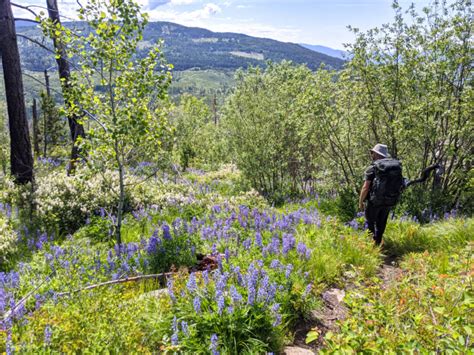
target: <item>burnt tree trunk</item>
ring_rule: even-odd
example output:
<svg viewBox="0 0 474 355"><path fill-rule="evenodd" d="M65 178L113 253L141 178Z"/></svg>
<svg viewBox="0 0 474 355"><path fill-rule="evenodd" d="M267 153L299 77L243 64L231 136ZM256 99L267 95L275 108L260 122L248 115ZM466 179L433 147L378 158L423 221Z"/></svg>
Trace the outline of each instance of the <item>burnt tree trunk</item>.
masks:
<svg viewBox="0 0 474 355"><path fill-rule="evenodd" d="M38 123L39 125L38 118L37 107L36 98L33 99L32 109L33 129L33 145L35 156L37 159L40 155L39 138L39 130Z"/></svg>
<svg viewBox="0 0 474 355"><path fill-rule="evenodd" d="M16 183L21 184L32 182L34 178L33 169L33 160L24 99L24 94L18 47L16 39L16 33L10 0L0 0L0 48L2 60L9 121L10 143L10 155L11 173L14 178Z"/></svg>
<svg viewBox="0 0 474 355"><path fill-rule="evenodd" d="M70 68L65 48L59 40L53 34L53 43L57 54L56 59L58 66L59 76L66 105L69 106L70 104L67 93L71 87L70 76ZM72 147L69 167L68 168L69 175L75 171L75 166L79 158L80 153L77 141L78 137L84 137L85 134L83 125L79 122L81 118L76 114L69 112L68 117L68 121L72 143ZM54 24L60 24L60 18L57 4L57 0L47 0L48 16Z"/></svg>

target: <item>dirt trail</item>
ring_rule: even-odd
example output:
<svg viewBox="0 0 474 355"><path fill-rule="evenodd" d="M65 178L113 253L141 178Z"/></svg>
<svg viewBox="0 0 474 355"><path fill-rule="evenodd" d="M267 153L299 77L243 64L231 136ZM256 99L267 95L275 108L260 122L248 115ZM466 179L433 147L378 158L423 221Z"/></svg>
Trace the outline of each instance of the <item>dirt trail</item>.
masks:
<svg viewBox="0 0 474 355"><path fill-rule="evenodd" d="M293 355L301 355L318 353L324 346L324 338L327 332L338 332L338 321L344 320L348 315L348 310L344 302L346 291L348 291L363 287L355 285L352 280L348 279L344 282L344 286L342 289L336 288L330 288L322 293L321 297L323 304L321 308L311 312L308 320L302 320L295 330L295 335L294 344L285 348L282 354ZM382 263L379 267L376 274L382 281L382 288L386 289L403 274L403 270L398 266L399 259L395 256L385 256ZM310 344L305 343L307 333L312 330L316 330L319 334L318 340Z"/></svg>

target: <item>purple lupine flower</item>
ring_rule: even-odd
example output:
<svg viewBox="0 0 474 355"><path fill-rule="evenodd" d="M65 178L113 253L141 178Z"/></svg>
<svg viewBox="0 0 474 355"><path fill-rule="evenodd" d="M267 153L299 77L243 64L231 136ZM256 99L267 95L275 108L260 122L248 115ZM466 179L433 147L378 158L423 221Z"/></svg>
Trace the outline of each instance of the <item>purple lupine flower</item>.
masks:
<svg viewBox="0 0 474 355"><path fill-rule="evenodd" d="M201 300L199 296L195 296L194 300L193 301L193 306L196 313L200 313L201 309Z"/></svg>
<svg viewBox="0 0 474 355"><path fill-rule="evenodd" d="M272 325L275 327L281 324L282 319L281 314L277 313L276 315L275 313L275 320Z"/></svg>
<svg viewBox="0 0 474 355"><path fill-rule="evenodd" d="M163 238L166 240L168 240L172 239L170 231L170 227L166 224L165 223L162 227L163 234Z"/></svg>
<svg viewBox="0 0 474 355"><path fill-rule="evenodd" d="M262 248L263 245L261 233L258 230L255 235L255 242L258 247Z"/></svg>
<svg viewBox="0 0 474 355"><path fill-rule="evenodd" d="M282 320L281 316L279 312L280 306L280 304L276 303L272 305L271 310L271 311L275 317L275 322L274 320L273 326L277 326L281 324L281 320Z"/></svg>
<svg viewBox="0 0 474 355"><path fill-rule="evenodd" d="M233 303L237 303L241 301L242 299L242 297L240 293L239 293L234 285L231 285L230 290L231 300L232 298Z"/></svg>
<svg viewBox="0 0 474 355"><path fill-rule="evenodd" d="M36 248L40 250L43 248L44 243L48 242L47 241L47 237L48 237L46 233L42 233L37 240L35 244Z"/></svg>
<svg viewBox="0 0 474 355"><path fill-rule="evenodd" d="M37 294L33 297L35 297L35 309L39 309L41 306L42 300L42 296L39 294Z"/></svg>
<svg viewBox="0 0 474 355"><path fill-rule="evenodd" d="M193 273L191 273L187 282L187 287L189 292L193 293L197 288L196 280L195 278L195 274Z"/></svg>
<svg viewBox="0 0 474 355"><path fill-rule="evenodd" d="M350 221L346 224L350 227L355 230L358 230L359 226L358 220L354 219Z"/></svg>
<svg viewBox="0 0 474 355"><path fill-rule="evenodd" d="M177 333L173 333L171 337L171 343L174 347L175 346L179 344L179 340L178 335Z"/></svg>
<svg viewBox="0 0 474 355"><path fill-rule="evenodd" d="M301 256L306 257L308 249L305 243L301 242L299 242L297 246L297 253Z"/></svg>
<svg viewBox="0 0 474 355"><path fill-rule="evenodd" d="M260 284L258 290L257 297L258 301L263 301L267 299L268 294L269 280L268 275L265 275Z"/></svg>
<svg viewBox="0 0 474 355"><path fill-rule="evenodd" d="M234 274L236 275L237 281L240 286L243 286L244 284L244 280L242 275L240 271L240 267L238 266L237 265L234 269Z"/></svg>
<svg viewBox="0 0 474 355"><path fill-rule="evenodd" d="M234 311L234 307L231 305L230 304L227 308L227 310L228 314L232 314Z"/></svg>
<svg viewBox="0 0 474 355"><path fill-rule="evenodd" d="M255 294L256 292L255 287L253 284L249 284L247 288L248 295L247 296L247 304L249 305L253 305L255 301Z"/></svg>
<svg viewBox="0 0 474 355"><path fill-rule="evenodd" d="M278 236L273 236L272 239L269 251L274 254L278 254L279 252L280 238L279 240Z"/></svg>
<svg viewBox="0 0 474 355"><path fill-rule="evenodd" d="M216 258L217 260L218 268L220 272L224 272L223 271L222 259L221 254L218 254Z"/></svg>
<svg viewBox="0 0 474 355"><path fill-rule="evenodd" d="M49 324L45 327L44 334L44 344L48 346L51 344L52 330L51 326Z"/></svg>
<svg viewBox="0 0 474 355"><path fill-rule="evenodd" d="M283 237L283 246L282 251L284 255L288 255L287 254L294 246L296 241L293 235L291 234L285 234Z"/></svg>
<svg viewBox="0 0 474 355"><path fill-rule="evenodd" d="M249 267L246 278L248 295L247 299L247 303L252 306L255 301L256 293L256 289L258 278L259 273L252 262Z"/></svg>
<svg viewBox="0 0 474 355"><path fill-rule="evenodd" d="M160 240L158 236L158 231L156 228L153 233L148 242L148 244L146 248L147 253L149 254L153 254L157 252L157 248L161 241Z"/></svg>
<svg viewBox="0 0 474 355"><path fill-rule="evenodd" d="M280 267L281 265L280 261L277 259L273 259L270 265L270 268L275 269Z"/></svg>
<svg viewBox="0 0 474 355"><path fill-rule="evenodd" d="M167 287L169 295L173 302L177 301L176 300L175 293L174 295L173 288L173 281L171 277L167 279Z"/></svg>
<svg viewBox="0 0 474 355"><path fill-rule="evenodd" d="M286 268L285 275L286 278L288 279L290 276L293 269L293 265L292 264L288 264Z"/></svg>
<svg viewBox="0 0 474 355"><path fill-rule="evenodd" d="M228 248L226 248L225 251L225 258L227 263L229 263L230 256L230 252Z"/></svg>
<svg viewBox="0 0 474 355"><path fill-rule="evenodd" d="M188 323L186 321L182 321L181 324L181 328L183 333L187 336L189 336L190 332L189 334L189 330Z"/></svg>
<svg viewBox="0 0 474 355"><path fill-rule="evenodd" d="M178 332L178 328L177 319L175 315L173 318L172 325L172 329L174 333L177 333Z"/></svg>
<svg viewBox="0 0 474 355"><path fill-rule="evenodd" d="M207 269L203 271L202 274L204 282L205 285L207 286L209 282L209 273Z"/></svg>
<svg viewBox="0 0 474 355"><path fill-rule="evenodd" d="M304 292L303 293L303 297L306 297L309 293L310 295L310 293L312 289L312 283L311 283L307 285Z"/></svg>
<svg viewBox="0 0 474 355"><path fill-rule="evenodd" d="M211 350L213 355L219 355L218 346L218 338L216 334L212 334L210 340L211 342L210 346L210 350Z"/></svg>
<svg viewBox="0 0 474 355"><path fill-rule="evenodd" d="M216 297L218 309L218 313L219 315L223 313L222 312L225 306L225 299L223 295L221 294L217 295L216 293Z"/></svg>
<svg viewBox="0 0 474 355"><path fill-rule="evenodd" d="M216 277L217 277L216 284L216 294L219 290L219 292L223 292L225 288L227 281L227 275L225 274L217 274Z"/></svg>
<svg viewBox="0 0 474 355"><path fill-rule="evenodd" d="M244 242L243 240L242 246L243 246L245 250L249 250L251 246L252 242L250 238L247 238Z"/></svg>
<svg viewBox="0 0 474 355"><path fill-rule="evenodd" d="M11 329L8 329L7 333L6 346L6 354L9 355L13 355L15 350L12 340L12 336Z"/></svg>
<svg viewBox="0 0 474 355"><path fill-rule="evenodd" d="M268 288L267 297L266 303L268 303L272 302L275 298L277 290L277 284L275 283L271 283Z"/></svg>

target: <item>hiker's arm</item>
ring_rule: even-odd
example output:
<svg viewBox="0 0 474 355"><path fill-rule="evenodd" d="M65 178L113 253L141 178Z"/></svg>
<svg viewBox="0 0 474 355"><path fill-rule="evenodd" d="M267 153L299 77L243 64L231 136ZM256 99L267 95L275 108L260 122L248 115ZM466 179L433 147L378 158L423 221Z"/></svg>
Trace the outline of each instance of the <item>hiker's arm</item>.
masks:
<svg viewBox="0 0 474 355"><path fill-rule="evenodd" d="M370 189L371 181L369 180L365 180L360 193L359 202L359 210L364 210L364 202L368 194Z"/></svg>

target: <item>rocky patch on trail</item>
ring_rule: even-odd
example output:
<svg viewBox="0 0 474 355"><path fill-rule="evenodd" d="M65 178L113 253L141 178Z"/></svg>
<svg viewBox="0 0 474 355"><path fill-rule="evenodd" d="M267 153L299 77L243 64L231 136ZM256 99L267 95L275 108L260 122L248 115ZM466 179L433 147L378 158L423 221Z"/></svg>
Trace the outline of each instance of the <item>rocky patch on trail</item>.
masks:
<svg viewBox="0 0 474 355"><path fill-rule="evenodd" d="M345 275L344 289L332 288L325 291L321 294L321 299L323 303L322 307L311 312L308 319L300 321L295 330L294 344L285 348L283 353L289 355L307 354L316 353L325 346L324 336L329 332L339 332L338 322L347 318L349 310L345 305L344 300L347 291L352 290L358 287L353 281L353 275ZM398 265L398 258L395 256L386 256L383 263L380 266L377 272L377 276L382 280L382 288L386 289L403 276L403 271ZM318 335L315 341L306 344L307 333L311 331Z"/></svg>
<svg viewBox="0 0 474 355"><path fill-rule="evenodd" d="M315 353L324 346L324 336L329 331L338 331L337 321L346 319L348 311L344 304L345 291L337 288L331 288L322 293L321 297L324 305L319 309L311 311L309 319L301 322L295 331L295 338L294 345L285 348L283 353L288 355L299 354L308 354ZM306 337L309 331L317 332L318 335L316 340L306 345Z"/></svg>

